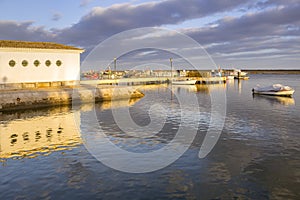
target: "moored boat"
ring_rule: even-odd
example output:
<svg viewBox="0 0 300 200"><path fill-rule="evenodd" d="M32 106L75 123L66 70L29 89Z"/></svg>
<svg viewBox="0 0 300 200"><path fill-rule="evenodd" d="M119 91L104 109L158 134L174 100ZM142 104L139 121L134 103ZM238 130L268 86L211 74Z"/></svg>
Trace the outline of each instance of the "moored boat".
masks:
<svg viewBox="0 0 300 200"><path fill-rule="evenodd" d="M246 75L249 73L245 72L244 72L239 69L234 69L233 74L234 78L237 79L248 80L249 78L250 77Z"/></svg>
<svg viewBox="0 0 300 200"><path fill-rule="evenodd" d="M233 80L235 77L232 75L227 75L226 78L226 80Z"/></svg>
<svg viewBox="0 0 300 200"><path fill-rule="evenodd" d="M270 86L264 87L262 87L258 86L253 88L252 91L255 94L269 95L278 96L292 96L294 94L295 90L292 88L288 86L286 86L279 84L275 84Z"/></svg>
<svg viewBox="0 0 300 200"><path fill-rule="evenodd" d="M193 79L186 79L184 80L172 80L172 84L177 85L195 85L197 80Z"/></svg>

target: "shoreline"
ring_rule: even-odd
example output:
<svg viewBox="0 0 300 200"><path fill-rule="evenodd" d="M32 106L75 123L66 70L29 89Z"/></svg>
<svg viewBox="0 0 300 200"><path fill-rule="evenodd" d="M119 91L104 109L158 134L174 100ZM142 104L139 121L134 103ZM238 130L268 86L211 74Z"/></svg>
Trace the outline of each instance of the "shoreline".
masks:
<svg viewBox="0 0 300 200"><path fill-rule="evenodd" d="M275 74L273 75L279 74L277 75L283 74L281 75L288 74L300 74L300 70L241 70L250 74Z"/></svg>

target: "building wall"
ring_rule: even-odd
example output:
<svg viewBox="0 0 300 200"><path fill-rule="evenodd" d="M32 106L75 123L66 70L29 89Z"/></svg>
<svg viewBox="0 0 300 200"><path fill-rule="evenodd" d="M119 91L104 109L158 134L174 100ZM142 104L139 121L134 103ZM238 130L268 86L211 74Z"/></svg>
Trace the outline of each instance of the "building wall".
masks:
<svg viewBox="0 0 300 200"><path fill-rule="evenodd" d="M26 83L47 82L70 81L80 81L80 55L81 51L74 50L46 49L28 49L6 48L0 48L0 84L19 83ZM16 63L14 67L9 66L9 62L13 59ZM35 66L34 63L35 60L39 60L40 64L39 66ZM25 59L28 63L28 66L23 66L22 63ZM46 66L46 62L48 59L52 64L50 66ZM56 61L61 61L61 66L57 66Z"/></svg>

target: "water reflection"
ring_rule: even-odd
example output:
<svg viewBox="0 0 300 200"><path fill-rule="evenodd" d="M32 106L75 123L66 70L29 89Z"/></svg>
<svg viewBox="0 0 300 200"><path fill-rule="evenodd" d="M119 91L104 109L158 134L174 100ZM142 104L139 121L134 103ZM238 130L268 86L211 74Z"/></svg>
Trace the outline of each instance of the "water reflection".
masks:
<svg viewBox="0 0 300 200"><path fill-rule="evenodd" d="M208 94L213 91L222 91L226 89L227 85L228 84L224 84L220 83L222 84L215 84L201 85L197 84L199 85L196 85L197 89L197 92Z"/></svg>
<svg viewBox="0 0 300 200"><path fill-rule="evenodd" d="M267 101L272 105L278 105L291 106L295 105L295 101L294 98L290 97L271 96L263 95L253 94L253 99L256 100L263 100Z"/></svg>
<svg viewBox="0 0 300 200"><path fill-rule="evenodd" d="M25 158L23 157L32 158L41 154L43 155L47 155L52 152L71 148L81 144L81 140L77 132L76 127L75 120L74 120L78 113L72 112L61 112L61 109L54 109L50 111L51 115L38 115L39 111L35 112L33 111L19 114L13 113L7 115L3 114L1 116L1 121L0 128L1 132L0 137L0 159L15 158ZM18 116L22 115L26 120L20 120ZM65 109L70 110L67 106Z"/></svg>
<svg viewBox="0 0 300 200"><path fill-rule="evenodd" d="M139 98L131 98L133 99L129 99L114 101L106 101L99 103L93 104L95 103L88 103L80 105L79 108L80 112L89 112L95 110L93 109L100 110L107 110L114 109L131 106L138 102L141 99Z"/></svg>
<svg viewBox="0 0 300 200"><path fill-rule="evenodd" d="M292 76L255 76L248 81L240 81L242 92L238 90L238 81L232 81L226 85L200 86L197 92L184 87L180 87L180 93L189 102L189 95L196 94L199 100L200 118L197 137L188 151L178 160L164 169L149 174L127 174L108 168L93 158L83 146L79 146L63 153L54 153L50 156L32 159L16 160L9 159L1 166L0 199L59 199L62 195L66 199L216 199L299 199L299 165L300 161L299 128L300 120L299 115L300 109L296 102L300 97L299 93L295 93L294 98L282 98L262 96L252 97L251 89L258 83L262 85L275 79L294 87L300 92L299 75L293 78ZM153 86L142 88L146 93L145 97L137 101L126 100L118 102L92 105L87 103L72 114L80 114L81 121L80 127L83 134L89 134L93 131L98 129L99 125L84 116L94 111L101 123L101 127L109 139L121 148L138 153L147 152L161 148L172 139L182 119L180 115L180 108L175 100L176 91L173 99L169 98L172 91L168 86ZM63 119L71 115L71 109L66 107L47 110L30 111L0 114L0 138L1 150L0 155L3 159L3 152L22 145L37 151L39 155L45 155L56 150L49 151L51 144L58 135L65 136L70 122L61 123ZM150 123L149 109L154 104L160 104L168 111L169 117L163 131L152 137L141 139L130 137L121 132L113 121L112 108L121 108L130 105L129 109L133 119L142 125ZM214 89L225 89L227 93L227 117L221 137L211 154L204 159L198 159L198 153L210 121L210 97ZM159 118L163 112L159 107L153 107L153 118ZM27 122L26 128L19 127L15 124L23 121ZM194 107L188 107L184 112L190 112L193 118ZM46 148L40 148L35 144L43 141ZM107 153L104 158L108 159L117 155ZM20 154L17 149L13 149L10 154ZM192 122L192 118L186 118L186 122ZM57 119L55 123L48 123ZM13 131L14 126L18 131ZM7 146L5 150L3 144Z"/></svg>
<svg viewBox="0 0 300 200"><path fill-rule="evenodd" d="M69 106L56 108L26 111L22 112L13 112L0 115L0 159L17 158L32 158L41 155L48 155L54 151L67 150L71 149L83 143L76 127L80 127L80 119L81 113L90 111L96 108L98 110L106 110L110 109L130 106L136 103L140 99L128 99L130 100L110 101L106 101L102 103L94 104L84 104L79 107L78 110L72 110Z"/></svg>
<svg viewBox="0 0 300 200"><path fill-rule="evenodd" d="M178 93L179 95L182 92L189 93L193 92L197 92L201 93L208 94L211 92L209 91L224 89L226 88L227 84L213 84L209 85L197 84L195 85L172 85L172 87L173 91Z"/></svg>
<svg viewBox="0 0 300 200"><path fill-rule="evenodd" d="M195 85L172 85L173 92L174 91L175 91L179 93L182 91L189 92L197 92L197 86Z"/></svg>
<svg viewBox="0 0 300 200"><path fill-rule="evenodd" d="M193 182L192 180L184 171L180 170L175 170L169 173L167 177L168 177L168 184L166 188L166 192L169 194L169 198L172 199L195 199L195 197L191 192L191 191L193 187Z"/></svg>

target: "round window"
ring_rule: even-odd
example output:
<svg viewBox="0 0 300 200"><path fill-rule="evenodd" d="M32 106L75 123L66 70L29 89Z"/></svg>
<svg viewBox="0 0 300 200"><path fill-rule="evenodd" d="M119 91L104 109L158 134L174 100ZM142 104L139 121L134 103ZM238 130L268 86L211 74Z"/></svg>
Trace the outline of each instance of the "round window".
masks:
<svg viewBox="0 0 300 200"><path fill-rule="evenodd" d="M9 64L10 67L14 67L16 64L17 63L13 60L11 60L10 59Z"/></svg>
<svg viewBox="0 0 300 200"><path fill-rule="evenodd" d="M28 65L28 61L27 60L23 60L22 62L22 66L25 67L29 66Z"/></svg>
<svg viewBox="0 0 300 200"><path fill-rule="evenodd" d="M45 64L48 68L51 64L51 61L49 60L48 59L45 63Z"/></svg>
<svg viewBox="0 0 300 200"><path fill-rule="evenodd" d="M62 65L62 61L61 60L57 60L56 63L56 64L58 67Z"/></svg>
<svg viewBox="0 0 300 200"><path fill-rule="evenodd" d="M39 60L35 60L34 63L34 64L37 68L40 64L40 61Z"/></svg>

